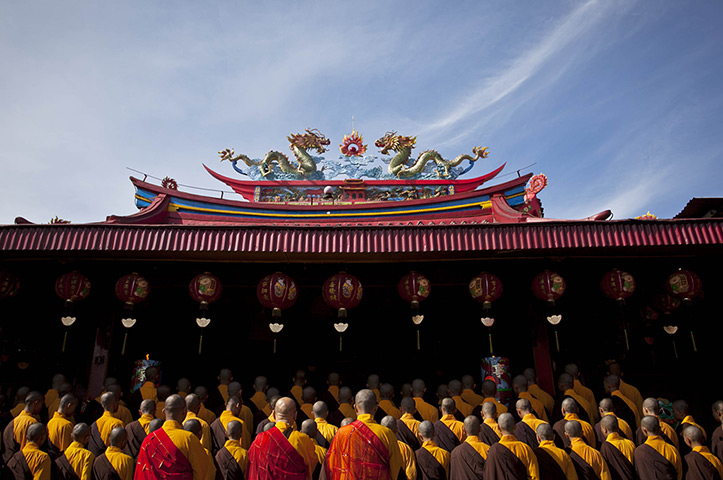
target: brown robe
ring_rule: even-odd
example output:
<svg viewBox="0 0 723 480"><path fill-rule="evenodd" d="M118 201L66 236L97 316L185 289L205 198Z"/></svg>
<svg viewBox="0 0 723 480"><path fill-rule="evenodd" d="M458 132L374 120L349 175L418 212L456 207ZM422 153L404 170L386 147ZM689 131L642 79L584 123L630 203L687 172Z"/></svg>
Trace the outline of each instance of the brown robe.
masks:
<svg viewBox="0 0 723 480"><path fill-rule="evenodd" d="M600 480L600 477L596 473L590 464L585 461L582 457L575 452L570 449L567 449L567 452L571 459L579 480Z"/></svg>
<svg viewBox="0 0 723 480"><path fill-rule="evenodd" d="M422 446L418 438L409 428L402 420L397 420L397 431L396 435L398 440L406 444L411 447L414 451L418 450Z"/></svg>
<svg viewBox="0 0 723 480"><path fill-rule="evenodd" d="M600 452L609 468L611 476L613 480L637 480L638 478L634 465L622 453L619 449L609 442L606 441L601 444Z"/></svg>
<svg viewBox="0 0 723 480"><path fill-rule="evenodd" d="M216 462L220 476L224 480L244 480L244 474L239 464L227 448L223 447L218 452L215 457Z"/></svg>
<svg viewBox="0 0 723 480"><path fill-rule="evenodd" d="M414 452L417 464L417 478L420 480L446 480L447 478L446 470L428 450L424 448L420 448Z"/></svg>
<svg viewBox="0 0 723 480"><path fill-rule="evenodd" d="M440 421L434 422L435 432L435 443L440 447L451 453L461 443L459 439L446 424Z"/></svg>
<svg viewBox="0 0 723 480"><path fill-rule="evenodd" d="M18 443L14 440L14 419L8 423L3 432L2 439L2 451L3 449L2 457L3 463L7 464L11 458L16 453L20 451L20 447Z"/></svg>
<svg viewBox="0 0 723 480"><path fill-rule="evenodd" d="M643 445L647 438L640 427L635 431L635 439L633 439L637 447L638 446ZM667 443L674 447L678 448L673 442L667 435L661 431L658 435Z"/></svg>
<svg viewBox="0 0 723 480"><path fill-rule="evenodd" d="M711 453L717 456L720 461L723 462L723 426L718 426L713 433L711 437Z"/></svg>
<svg viewBox="0 0 723 480"><path fill-rule="evenodd" d="M644 444L636 448L634 455L634 464L640 480L677 480L677 472L674 465L655 449L647 444Z"/></svg>
<svg viewBox="0 0 723 480"><path fill-rule="evenodd" d="M105 455L104 453L95 459L92 469L93 477L94 480L121 480L119 475Z"/></svg>
<svg viewBox="0 0 723 480"><path fill-rule="evenodd" d="M127 435L127 444L123 451L134 459L137 459L142 444L147 435L144 428L137 420L128 424L125 428Z"/></svg>
<svg viewBox="0 0 723 480"><path fill-rule="evenodd" d="M496 443L490 447L484 470L484 480L518 480L527 478L527 469L523 462L506 447L500 443Z"/></svg>
<svg viewBox="0 0 723 480"><path fill-rule="evenodd" d="M723 480L714 465L698 452L692 451L684 457L685 462L687 465L687 473L684 480Z"/></svg>
<svg viewBox="0 0 723 480"><path fill-rule="evenodd" d="M533 450L538 461L540 476L540 480L567 480L566 474L559 464L545 449L538 447Z"/></svg>
<svg viewBox="0 0 723 480"><path fill-rule="evenodd" d="M450 465L450 480L471 480L483 478L484 471L485 459L481 456L477 450L468 443L464 442L457 447L451 452Z"/></svg>
<svg viewBox="0 0 723 480"><path fill-rule="evenodd" d="M6 465L12 476L8 480L12 479L17 480L33 480L33 475L21 450L12 455L9 459Z"/></svg>
<svg viewBox="0 0 723 480"><path fill-rule="evenodd" d="M603 434L600 426L600 422L594 425L594 430L598 444L601 445L605 442L607 437ZM635 442L635 439L628 438L623 431L619 428L618 432L621 437ZM644 436L642 443L645 443L645 437Z"/></svg>
<svg viewBox="0 0 723 480"><path fill-rule="evenodd" d="M562 406L562 402L567 398L574 398L568 395L562 397L557 399L555 405L553 409L553 414L549 421L557 421L563 419L561 408ZM591 421L587 412L582 406L578 404L579 408L577 414L580 419L585 421L591 424ZM632 423L635 424L635 422Z"/></svg>
<svg viewBox="0 0 723 480"><path fill-rule="evenodd" d="M72 467L64 454L55 460L55 465L56 465L60 480L80 480L77 474Z"/></svg>
<svg viewBox="0 0 723 480"><path fill-rule="evenodd" d="M522 421L521 421L516 424L513 432L515 437L520 441L527 444L533 449L538 447L539 445L536 434L529 425Z"/></svg>
<svg viewBox="0 0 723 480"><path fill-rule="evenodd" d="M637 423L635 413L627 404L624 400L619 397L615 395L611 395L611 399L613 403L614 407L614 411L616 416L624 420L631 426L635 426Z"/></svg>
<svg viewBox="0 0 723 480"><path fill-rule="evenodd" d="M479 436L481 441L486 444L491 446L495 443L499 442L500 437L497 434L490 426L484 423L480 423L480 431Z"/></svg>
<svg viewBox="0 0 723 480"><path fill-rule="evenodd" d="M570 447L570 440L566 437L564 427L568 420L564 419L558 421L553 425L553 429L555 437L554 441L556 446L560 448L566 449Z"/></svg>
<svg viewBox="0 0 723 480"><path fill-rule="evenodd" d="M90 429L90 439L87 447L96 458L103 454L107 448L101 437L97 424L93 423Z"/></svg>
<svg viewBox="0 0 723 480"><path fill-rule="evenodd" d="M227 439L225 429L222 423L218 417L210 426L211 433L212 439L212 454L215 455L223 448Z"/></svg>

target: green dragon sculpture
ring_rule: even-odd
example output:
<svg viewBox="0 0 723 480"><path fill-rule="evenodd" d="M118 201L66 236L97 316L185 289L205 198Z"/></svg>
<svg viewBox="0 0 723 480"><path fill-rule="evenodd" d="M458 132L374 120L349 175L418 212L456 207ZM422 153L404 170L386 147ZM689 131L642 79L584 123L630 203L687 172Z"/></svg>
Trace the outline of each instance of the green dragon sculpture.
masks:
<svg viewBox="0 0 723 480"><path fill-rule="evenodd" d="M389 173L401 178L405 178L414 176L422 172L425 166L430 160L434 160L436 164L445 171L437 174L442 177L448 177L450 173L450 168L457 166L465 160L470 160L472 163L481 158L487 158L489 152L487 147L475 147L472 151L474 157L467 154L463 154L450 161L445 159L437 152L433 150L422 152L412 166L406 168L406 164L410 158L412 149L415 147L416 137L398 135L393 131L387 133L375 142L375 146L381 149L381 153L386 155L390 150L397 152L390 162L388 169Z"/></svg>
<svg viewBox="0 0 723 480"><path fill-rule="evenodd" d="M248 166L257 166L264 177L272 172L272 164L275 160L283 172L297 174L303 176L309 175L317 170L316 163L307 150L314 149L320 154L324 153L330 142L319 130L307 128L305 134L290 134L287 138L290 143L290 148L293 152L298 162L297 166L291 165L287 156L280 152L274 151L268 152L261 161L256 161L243 154L234 156L234 149L226 149L218 152L222 161L227 160L234 162L241 160Z"/></svg>

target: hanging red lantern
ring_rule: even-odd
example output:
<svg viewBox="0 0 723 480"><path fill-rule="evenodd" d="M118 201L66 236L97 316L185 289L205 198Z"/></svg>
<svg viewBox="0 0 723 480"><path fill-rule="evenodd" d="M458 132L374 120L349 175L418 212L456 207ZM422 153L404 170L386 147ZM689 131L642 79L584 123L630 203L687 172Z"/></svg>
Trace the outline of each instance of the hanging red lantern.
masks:
<svg viewBox="0 0 723 480"><path fill-rule="evenodd" d="M634 292L636 288L636 283L633 276L629 273L616 268L603 275L600 283L600 287L602 291L608 298L619 301L629 298Z"/></svg>
<svg viewBox="0 0 723 480"><path fill-rule="evenodd" d="M207 271L194 277L189 284L189 293L193 300L201 304L202 309L212 303L216 302L221 296L223 288L219 279Z"/></svg>
<svg viewBox="0 0 723 480"><path fill-rule="evenodd" d="M472 298L479 302L483 302L483 308L488 311L491 307L493 302L500 298L502 291L502 284L500 280L497 276L486 272L482 272L471 280L469 284L469 292Z"/></svg>
<svg viewBox="0 0 723 480"><path fill-rule="evenodd" d="M420 302L425 300L431 294L431 284L426 277L414 271L404 275L398 284L398 290L399 294L405 301L410 302L413 309L418 308Z"/></svg>
<svg viewBox="0 0 723 480"><path fill-rule="evenodd" d="M115 296L126 304L124 308L126 316L120 321L127 330L136 324L136 319L133 310L134 305L141 302L147 298L150 292L150 287L149 283L145 278L134 272L130 274L125 275L118 280L115 287ZM125 354L128 334L126 330L124 337L123 345L121 351L121 355Z"/></svg>
<svg viewBox="0 0 723 480"><path fill-rule="evenodd" d="M563 277L556 273L546 270L534 277L532 284L532 291L537 298L541 300L553 303L564 294L566 287Z"/></svg>
<svg viewBox="0 0 723 480"><path fill-rule="evenodd" d="M338 309L338 318L344 318L347 314L347 310L356 307L362 299L363 293L362 283L354 276L345 272L341 272L328 278L324 284L322 290L322 295L325 302L332 308Z"/></svg>
<svg viewBox="0 0 723 480"><path fill-rule="evenodd" d="M276 272L263 278L259 283L257 289L257 296L260 302L264 307L272 310L272 317L281 317L281 311L289 308L294 305L298 297L298 289L294 280L289 276L279 272Z"/></svg>
<svg viewBox="0 0 723 480"><path fill-rule="evenodd" d="M85 299L89 295L91 287L91 282L83 275L76 271L61 275L56 281L55 286L55 292L58 297L66 301L66 303L71 303Z"/></svg>
<svg viewBox="0 0 723 480"><path fill-rule="evenodd" d="M0 299L8 298L12 298L16 296L18 292L20 287L20 283L19 279L16 275L9 271L4 270L0 272Z"/></svg>
<svg viewBox="0 0 723 480"><path fill-rule="evenodd" d="M702 283L698 275L690 270L680 269L667 277L666 284L666 290L672 295L685 301L689 301L702 295Z"/></svg>

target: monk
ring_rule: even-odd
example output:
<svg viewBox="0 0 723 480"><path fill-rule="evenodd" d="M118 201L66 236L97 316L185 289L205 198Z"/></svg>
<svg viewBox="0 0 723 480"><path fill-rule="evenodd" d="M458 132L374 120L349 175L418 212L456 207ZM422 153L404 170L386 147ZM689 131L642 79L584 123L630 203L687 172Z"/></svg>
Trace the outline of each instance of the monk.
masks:
<svg viewBox="0 0 723 480"><path fill-rule="evenodd" d="M139 413L141 418L125 426L127 433L127 440L125 452L135 459L138 455L142 442L149 433L150 422L154 419L155 409L155 402L149 398L141 402Z"/></svg>
<svg viewBox="0 0 723 480"><path fill-rule="evenodd" d="M272 413L258 424L255 431L255 435L257 435L263 431L265 431L265 427L270 423L274 423L275 419L273 415L273 411L275 407L276 402L281 398L278 394L274 396L269 398L269 405L272 410Z"/></svg>
<svg viewBox="0 0 723 480"><path fill-rule="evenodd" d="M242 394L242 385L238 382L234 381L229 383L227 391L230 397L234 396L239 399L241 406L239 416L243 421L243 426L246 431L246 435L249 440L249 447L252 434L254 430L254 415L250 408L244 404Z"/></svg>
<svg viewBox="0 0 723 480"><path fill-rule="evenodd" d="M398 445L402 459L402 469L407 480L417 480L417 475L416 460L414 450L404 442L398 441ZM388 415L383 417L380 423L383 426L390 429L396 436L397 433L397 425L398 421L395 417Z"/></svg>
<svg viewBox="0 0 723 480"><path fill-rule="evenodd" d="M620 390L624 396L632 401L636 406L638 412L642 411L643 398L639 390L635 387L623 381L624 373L620 364L616 362L613 362L608 365L607 371L608 375L616 375L620 380Z"/></svg>
<svg viewBox="0 0 723 480"><path fill-rule="evenodd" d="M338 427L327 422L327 418L329 413L326 403L322 401L316 401L313 406L313 419L317 425L317 429L324 441L319 443L321 447L328 449L334 437L338 430Z"/></svg>
<svg viewBox="0 0 723 480"><path fill-rule="evenodd" d="M502 435L497 422L497 409L495 403L487 402L482 404L481 410L482 420L480 428L480 434L479 434L481 441L491 446L493 444L498 442Z"/></svg>
<svg viewBox="0 0 723 480"><path fill-rule="evenodd" d="M221 447L225 444L226 438L226 429L228 422L233 420L238 421L244 426L244 421L240 418L241 406L241 402L238 397L234 396L228 398L226 408L216 420L210 426L212 437L212 453L216 454ZM249 447L251 443L251 437L248 430L245 427L242 439L242 447Z"/></svg>
<svg viewBox="0 0 723 480"><path fill-rule="evenodd" d="M312 387L305 387L302 392L302 403L300 406L300 410L304 413L304 417L301 421L314 418L313 413L313 404L317 401L317 397L316 390Z"/></svg>
<svg viewBox="0 0 723 480"><path fill-rule="evenodd" d="M58 458L66 448L68 448L72 442L72 432L74 425L72 419L75 413L78 403L77 398L72 394L66 394L58 401L58 410L54 412L53 416L48 422L47 428L48 430L49 453L52 459Z"/></svg>
<svg viewBox="0 0 723 480"><path fill-rule="evenodd" d="M437 404L440 405L442 400L449 397L449 392L447 384L440 384L437 388L437 400L438 398Z"/></svg>
<svg viewBox="0 0 723 480"><path fill-rule="evenodd" d="M204 419L210 425L214 422L216 418L216 414L210 410L205 407L205 402L207 401L209 394L207 388L204 386L199 386L194 389L194 393L198 396L201 401L201 407L198 414L199 417Z"/></svg>
<svg viewBox="0 0 723 480"><path fill-rule="evenodd" d="M579 422L582 428L584 441L594 448L596 444L594 429L589 423L581 419L578 415L579 407L575 399L568 397L562 401L561 411L564 418L553 425L553 429L556 435L555 441L557 446L561 448L566 448L570 446L568 437L565 434L564 426L568 421L575 420Z"/></svg>
<svg viewBox="0 0 723 480"><path fill-rule="evenodd" d="M355 421L355 419L351 417L347 417L342 420L340 427L343 427L349 425Z"/></svg>
<svg viewBox="0 0 723 480"><path fill-rule="evenodd" d="M658 418L661 430L660 435L663 440L675 447L677 450L679 447L679 443L678 436L674 429L667 423L661 420L658 415L660 411L658 400L650 396L643 401L643 416L653 416ZM635 439L636 446L642 445L648 439L640 427L636 430Z"/></svg>
<svg viewBox="0 0 723 480"><path fill-rule="evenodd" d="M719 459L709 451L709 449L704 445L705 439L700 428L689 424L683 431L683 439L691 452L684 456L687 466L687 471L686 480L719 480L723 479L723 465Z"/></svg>
<svg viewBox="0 0 723 480"><path fill-rule="evenodd" d="M723 462L723 401L719 400L712 405L713 416L718 425L711 437L711 448L712 452L717 458Z"/></svg>
<svg viewBox="0 0 723 480"><path fill-rule="evenodd" d="M537 437L537 429L539 425L549 423L540 419L535 416L531 402L526 398L520 398L515 405L517 413L521 421L517 423L514 429L514 434L517 439L533 448L537 448L539 443Z"/></svg>
<svg viewBox="0 0 723 480"><path fill-rule="evenodd" d="M469 375L464 375L461 380L463 386L463 390L461 394L462 399L469 405L474 406L481 404L485 400L482 396L477 394L474 390L476 386L473 376Z"/></svg>
<svg viewBox="0 0 723 480"><path fill-rule="evenodd" d="M484 398L483 403L492 402L496 407L498 416L508 411L507 407L499 402L496 398L497 392L497 386L495 382L491 380L486 380L482 382L481 390Z"/></svg>
<svg viewBox="0 0 723 480"><path fill-rule="evenodd" d="M484 468L489 449L488 445L480 441L479 435L481 423L477 417L471 415L466 417L463 423L466 436L464 442L457 447L451 452L450 461L450 480L467 480L483 478Z"/></svg>
<svg viewBox="0 0 723 480"><path fill-rule="evenodd" d="M228 423L227 428L228 439L223 446L217 453L215 457L219 472L223 480L244 480L248 467L248 451L241 446L241 441L243 433L243 427L240 422L233 420Z"/></svg>
<svg viewBox="0 0 723 480"><path fill-rule="evenodd" d="M538 426L536 433L539 445L533 451L538 461L540 477L541 480L578 480L578 476L572 461L566 451L554 445L554 432L551 426L547 423L543 423Z"/></svg>
<svg viewBox="0 0 723 480"><path fill-rule="evenodd" d="M127 433L123 426L113 428L108 439L110 444L104 453L96 458L93 464L93 475L95 480L132 480L134 469L134 460L128 455L121 451L126 447Z"/></svg>
<svg viewBox="0 0 723 480"><path fill-rule="evenodd" d="M188 378L182 377L177 382L176 389L176 393L180 396L185 399L185 398L191 391L191 383Z"/></svg>
<svg viewBox="0 0 723 480"><path fill-rule="evenodd" d="M366 387L374 392L377 398L377 403L381 402L380 389L380 384L381 384L379 375L375 374L372 374L367 377Z"/></svg>
<svg viewBox="0 0 723 480"><path fill-rule="evenodd" d="M115 393L108 391L101 396L101 402L104 412L102 416L91 425L91 435L88 449L97 457L103 454L109 445L109 437L112 430L117 427L123 427L123 422L112 414L118 411L119 399Z"/></svg>
<svg viewBox="0 0 723 480"><path fill-rule="evenodd" d="M346 426L339 429L328 452L324 468L327 478L332 479L348 478L363 479L389 478L396 479L402 474L402 458L397 439L391 430L378 424L373 418L378 405L374 392L369 389L363 389L356 394L354 407L357 414L357 420Z"/></svg>
<svg viewBox="0 0 723 480"><path fill-rule="evenodd" d="M157 398L156 405L156 410L155 417L165 421L163 410L165 406L165 402L168 397L172 394L171 388L167 385L160 385L156 391Z"/></svg>
<svg viewBox="0 0 723 480"><path fill-rule="evenodd" d="M440 408L442 416L440 420L434 423L436 435L435 439L438 446L450 453L465 440L467 436L462 422L458 421L455 416L456 412L456 407L454 399L448 397L443 399Z"/></svg>
<svg viewBox="0 0 723 480"><path fill-rule="evenodd" d="M412 396L415 402L416 409L422 420L426 420L434 423L439 419L438 411L436 407L424 401L423 396L426 391L425 382L421 379L415 379L412 383Z"/></svg>
<svg viewBox="0 0 723 480"><path fill-rule="evenodd" d="M574 465L580 480L611 480L610 472L606 463L601 454L591 446L587 445L583 439L583 431L580 422L576 420L569 420L565 425L565 433L570 444L569 454Z"/></svg>
<svg viewBox="0 0 723 480"><path fill-rule="evenodd" d="M73 386L69 383L65 382L60 384L57 390L57 396L51 401L48 400L46 395L45 402L48 412L48 418L52 418L53 414L57 411L59 407L60 399L64 396L73 392ZM55 389L52 389L48 392L55 391Z"/></svg>
<svg viewBox="0 0 723 480"><path fill-rule="evenodd" d="M181 427L181 423L186 417L186 402L178 395L171 395L166 399L164 409L166 420L161 428L150 433L143 442L138 458L135 471L135 480L154 480L166 478L187 478L192 475L193 480L212 480L215 469L209 461L205 450L196 436Z"/></svg>
<svg viewBox="0 0 723 480"><path fill-rule="evenodd" d="M473 406L465 402L461 395L463 391L463 383L459 380L453 379L447 384L448 392L448 396L454 400L457 411L457 419L462 420L473 413Z"/></svg>
<svg viewBox="0 0 723 480"><path fill-rule="evenodd" d="M351 404L353 396L352 391L349 387L344 386L340 388L339 395L338 421L343 418L350 417L356 419L356 414L354 409ZM333 420L332 423L336 423Z"/></svg>
<svg viewBox="0 0 723 480"><path fill-rule="evenodd" d="M251 403L255 406L256 410L263 413L266 417L271 414L271 409L268 403L266 393L268 389L268 379L264 376L257 376L254 381L253 387L254 391L254 395L250 399Z"/></svg>
<svg viewBox="0 0 723 480"><path fill-rule="evenodd" d="M449 478L450 460L451 455L448 451L438 446L434 441L435 435L435 427L433 423L429 421L422 421L419 428L422 441L422 447L415 452L419 480L445 480Z"/></svg>
<svg viewBox="0 0 723 480"><path fill-rule="evenodd" d="M678 436L679 444L679 450L681 455L685 455L691 451L690 449L684 441L683 436L683 431L690 425L698 427L701 431L705 440L707 440L707 437L705 429L696 423L692 415L690 415L688 403L684 400L675 400L672 405L674 419L679 422L676 432Z"/></svg>
<svg viewBox="0 0 723 480"><path fill-rule="evenodd" d="M328 407L330 412L334 412L338 410L339 402L339 391L341 383L341 378L338 372L331 372L327 377L327 381L328 389L320 395L320 400L324 401Z"/></svg>
<svg viewBox="0 0 723 480"><path fill-rule="evenodd" d="M10 411L13 418L18 416L25 408L25 399L30 392L30 388L26 386L21 386L17 391L14 398L14 402L13 407Z"/></svg>
<svg viewBox="0 0 723 480"><path fill-rule="evenodd" d="M149 434L163 427L164 421L160 419L155 418L149 423L148 428L148 432Z"/></svg>
<svg viewBox="0 0 723 480"><path fill-rule="evenodd" d="M523 371L523 375L528 379L528 390L532 395L543 403L549 416L552 413L555 403L554 397L540 387L537 383L538 381L536 371L532 368L528 368Z"/></svg>
<svg viewBox="0 0 723 480"><path fill-rule="evenodd" d="M120 385L116 383L108 386L106 391L112 392L116 394L119 400L118 410L113 414L114 416L122 421L124 427L133 422L133 417L130 411L127 407L123 405L122 400L123 393Z"/></svg>
<svg viewBox="0 0 723 480"><path fill-rule="evenodd" d="M573 377L573 390L587 401L587 404L592 407L592 416L590 419L590 423L595 423L598 419L597 413L594 408L597 403L593 392L580 382L581 374L578 365L574 363L570 363L565 366L565 372Z"/></svg>
<svg viewBox="0 0 723 480"><path fill-rule="evenodd" d="M24 480L30 478L37 480L51 480L52 463L49 455L40 450L47 438L47 431L45 425L36 422L28 426L25 435L26 442L21 451L15 453L8 461L6 467L12 474L16 480Z"/></svg>
<svg viewBox="0 0 723 480"><path fill-rule="evenodd" d="M265 431L257 435L248 452L248 480L269 479L310 480L317 464L317 459L313 442L305 435L292 429L291 425L296 421L297 409L295 401L289 397L283 397L278 400L272 413L276 419L275 424Z"/></svg>
<svg viewBox="0 0 723 480"><path fill-rule="evenodd" d="M197 418L193 418L186 421L183 425L183 429L187 431L192 433L200 441L202 438L203 430L200 422ZM212 465L213 471L212 477L216 475L215 460L211 453L208 449L204 448L204 451L207 457L208 463Z"/></svg>
<svg viewBox="0 0 723 480"><path fill-rule="evenodd" d="M194 394L188 394L185 398L187 409L187 415L183 423L191 419L197 419L201 427L202 435L200 440L205 449L211 452L212 446L212 437L209 424L204 420L198 416L201 404L199 397Z"/></svg>
<svg viewBox="0 0 723 480"><path fill-rule="evenodd" d="M13 456L24 448L27 442L27 431L30 426L38 422L36 418L43 408L44 404L44 398L42 394L36 391L30 391L25 398L23 410L11 421L8 424L3 432L3 453L2 458L6 464ZM42 430L45 431L45 425Z"/></svg>
<svg viewBox="0 0 723 480"><path fill-rule="evenodd" d="M523 375L519 375L515 377L514 376L512 384L514 393L518 396L519 399L525 399L529 401L533 410L534 415L539 419L548 423L549 419L543 403L532 395L528 390L528 379ZM533 429L532 436L536 435Z"/></svg>
<svg viewBox="0 0 723 480"><path fill-rule="evenodd" d="M91 480L92 476L92 469L95 457L86 447L90 438L90 427L84 423L78 423L73 427L72 434L72 443L66 448L61 456L55 461L61 480Z"/></svg>
<svg viewBox="0 0 723 480"><path fill-rule="evenodd" d="M634 440L634 435L630 426L626 421L616 416L614 410L614 402L609 398L603 398L599 404L599 411L601 419L607 416L612 416L616 417L619 427L619 432L625 439ZM600 421L594 427L598 444L602 444L605 440L607 436L603 433L600 427Z"/></svg>
<svg viewBox="0 0 723 480"><path fill-rule="evenodd" d="M634 456L635 445L633 441L623 437L620 433L619 427L620 419L612 415L604 415L599 423L600 430L605 439L601 443L600 452L609 468L611 476L613 480L636 480L637 476L634 465L633 454Z"/></svg>
<svg viewBox="0 0 723 480"><path fill-rule="evenodd" d="M208 396L204 401L206 407L217 415L223 410L230 396L228 389L230 384L234 379L232 370L228 368L222 368L219 372L218 378L219 385L214 390L213 388L209 391Z"/></svg>
<svg viewBox="0 0 723 480"><path fill-rule="evenodd" d="M412 387L411 383L405 383L403 384L402 384L400 392L401 398L412 397Z"/></svg>
<svg viewBox="0 0 723 480"><path fill-rule="evenodd" d="M624 396L620 390L620 379L615 375L608 375L604 380L603 384L604 384L605 393L609 395L614 404L615 415L623 419L630 425L639 426L641 416L637 409L637 407L633 401Z"/></svg>
<svg viewBox="0 0 723 480"><path fill-rule="evenodd" d="M499 416L498 421L502 436L499 442L490 447L485 464L484 480L513 480L524 479L539 480L539 465L532 448L526 444L517 440L513 433L515 424L514 417L509 413L505 413Z"/></svg>
<svg viewBox="0 0 723 480"><path fill-rule="evenodd" d="M637 447L634 453L634 464L640 480L682 480L682 466L680 454L677 449L661 438L660 421L656 416L645 416L641 421L641 429L646 438L645 443Z"/></svg>
<svg viewBox="0 0 723 480"><path fill-rule="evenodd" d="M387 383L383 383L380 387L380 399L378 411L384 414L384 416L389 415L393 416L395 419L399 419L402 416L400 411L393 402L394 392L394 388L391 384Z"/></svg>
<svg viewBox="0 0 723 480"><path fill-rule="evenodd" d="M139 390L142 398L142 400L151 399L149 400L157 401L157 391L156 386L160 379L160 369L155 366L147 367L144 373L145 377L145 381Z"/></svg>
<svg viewBox="0 0 723 480"><path fill-rule="evenodd" d="M562 373L558 379L558 388L561 393L562 391L562 396L556 403L556 409L558 410L553 412L553 420L560 410L558 407L564 399L569 397L574 399L580 408L578 413L579 417L589 423L595 417L594 412L594 405L590 405L585 398L578 394L574 389L574 380L572 376L566 373Z"/></svg>
<svg viewBox="0 0 723 480"><path fill-rule="evenodd" d="M54 405L56 401L60 399L61 396L59 392L61 385L66 384L67 382L66 377L62 373L58 373L53 376L51 383L51 388L44 394L46 406L49 408L48 413L49 418L57 409L57 405L55 410L50 410L50 407Z"/></svg>
<svg viewBox="0 0 723 480"><path fill-rule="evenodd" d="M312 479L317 480L319 479L327 452L327 448L320 446L316 440L319 436L319 434L316 423L313 419L305 419L301 425L300 432L310 438L314 444L315 453L317 461L316 467L312 473Z"/></svg>
<svg viewBox="0 0 723 480"><path fill-rule="evenodd" d="M293 385L290 390L291 395L297 403L297 405L301 405L303 402L303 389L307 382L306 378L306 374L304 370L298 369L294 375L293 380L292 378Z"/></svg>
<svg viewBox="0 0 723 480"><path fill-rule="evenodd" d="M397 423L397 428L396 435L399 441L406 443L409 446L415 451L421 447L421 438L419 435L419 426L420 422L415 418L416 408L414 400L410 397L406 397L401 400L400 409L402 414Z"/></svg>

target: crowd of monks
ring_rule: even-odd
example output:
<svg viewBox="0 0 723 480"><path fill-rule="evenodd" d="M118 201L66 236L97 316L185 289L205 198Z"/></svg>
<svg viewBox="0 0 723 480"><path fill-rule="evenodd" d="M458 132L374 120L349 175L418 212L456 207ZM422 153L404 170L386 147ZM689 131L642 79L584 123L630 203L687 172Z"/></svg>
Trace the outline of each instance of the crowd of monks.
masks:
<svg viewBox="0 0 723 480"><path fill-rule="evenodd" d="M439 386L432 404L423 380L417 379L398 390L375 375L368 376L366 387L353 393L338 373L331 373L321 391L307 385L305 371L295 373L292 387L283 393L262 377L255 378L252 395L245 395L230 369L220 371L219 385L209 389L181 377L174 388L160 384L160 371L155 367L147 368L143 385L129 396L114 378L106 379L103 392L96 399L82 398L60 373L54 377L46 394L18 387L13 408L0 413L4 423L1 454L4 479L114 480L357 479L527 479L538 480L700 479L723 480L723 401L714 402L712 412L718 427L710 434L692 418L686 400L672 402L673 422L661 414L662 401L654 397L644 398L637 388L623 381L621 365L611 362L600 390L606 395L598 400L584 381L576 364L568 364L558 378L556 396L540 387L532 368L512 379L514 398L508 405L500 402L495 381L484 379L477 388L475 377L467 375Z"/></svg>

